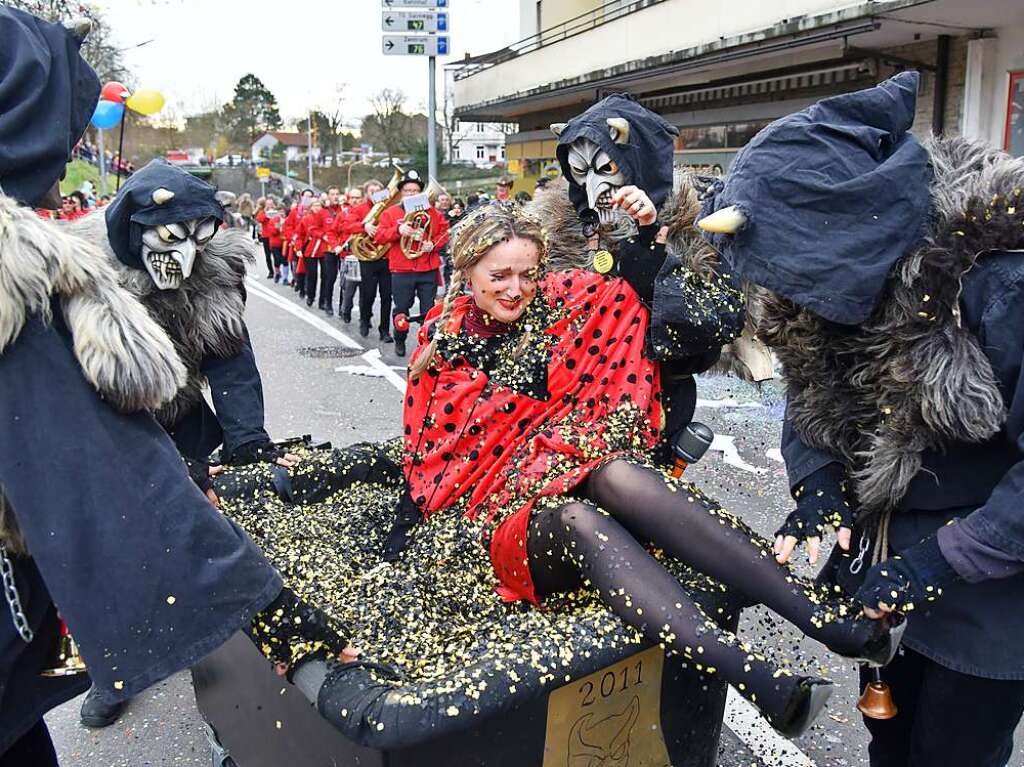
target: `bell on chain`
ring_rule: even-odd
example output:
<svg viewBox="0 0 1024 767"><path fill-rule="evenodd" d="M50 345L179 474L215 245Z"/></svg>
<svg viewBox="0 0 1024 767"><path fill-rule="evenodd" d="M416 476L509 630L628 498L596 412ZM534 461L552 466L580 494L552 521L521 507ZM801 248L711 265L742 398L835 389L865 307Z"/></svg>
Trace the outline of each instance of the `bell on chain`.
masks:
<svg viewBox="0 0 1024 767"><path fill-rule="evenodd" d="M894 718L898 714L898 709L895 705L889 685L881 679L880 669L873 669L874 679L867 684L857 704L858 710L867 718L878 720L886 720Z"/></svg>
<svg viewBox="0 0 1024 767"><path fill-rule="evenodd" d="M40 672L40 676L49 678L75 675L85 673L87 669L84 661L80 654L77 644L69 631L65 621L60 618L60 636L57 648L56 657L48 668Z"/></svg>

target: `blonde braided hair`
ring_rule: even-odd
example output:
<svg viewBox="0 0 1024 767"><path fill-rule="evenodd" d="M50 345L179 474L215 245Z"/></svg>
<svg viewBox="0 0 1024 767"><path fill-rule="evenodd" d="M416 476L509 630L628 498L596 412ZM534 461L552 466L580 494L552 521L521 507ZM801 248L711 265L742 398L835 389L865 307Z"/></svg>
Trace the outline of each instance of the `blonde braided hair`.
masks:
<svg viewBox="0 0 1024 767"><path fill-rule="evenodd" d="M546 234L537 220L524 212L520 205L508 203L494 203L477 209L456 226L452 236L451 254L453 266L452 280L445 295L442 311L437 320L433 338L411 364L409 370L410 376L417 377L426 371L434 362L440 337L446 333L455 300L462 295L468 281L466 275L492 248L501 243L514 239L528 239L538 247L541 268L545 260L547 251ZM528 342L530 334L526 333L518 346L521 351Z"/></svg>

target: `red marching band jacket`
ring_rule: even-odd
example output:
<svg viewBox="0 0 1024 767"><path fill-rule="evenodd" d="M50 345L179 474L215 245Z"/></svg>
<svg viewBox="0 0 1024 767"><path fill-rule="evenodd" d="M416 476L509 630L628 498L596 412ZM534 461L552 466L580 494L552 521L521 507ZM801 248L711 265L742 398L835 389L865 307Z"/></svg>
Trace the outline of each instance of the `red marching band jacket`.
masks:
<svg viewBox="0 0 1024 767"><path fill-rule="evenodd" d="M298 226L296 237L296 245L304 258L322 258L327 249L328 243L328 237L325 212L322 208L319 212L315 213L311 211L302 216Z"/></svg>
<svg viewBox="0 0 1024 767"><path fill-rule="evenodd" d="M363 221L370 211L373 204L370 200L365 200L349 208L344 216L340 216L335 220L334 233L337 242L345 246L352 235L365 232Z"/></svg>
<svg viewBox="0 0 1024 767"><path fill-rule="evenodd" d="M389 245L387 256L390 272L395 273L424 272L440 269L441 264L440 251L447 242L449 235L449 225L444 215L432 207L427 209L431 219L431 231L430 240L434 246L432 250L415 259L407 258L401 248L399 227L407 213L400 203L385 210L381 217L374 241L380 245Z"/></svg>
<svg viewBox="0 0 1024 767"><path fill-rule="evenodd" d="M295 260L296 254L294 253L296 245L295 241L298 225L301 219L303 211L300 205L295 205L288 213L282 225L283 248L284 254L291 261Z"/></svg>
<svg viewBox="0 0 1024 767"><path fill-rule="evenodd" d="M278 249L282 247L283 241L282 229L285 218L281 210L275 209L275 215L271 216L262 210L256 215L256 219L260 226L260 236L267 241L272 249Z"/></svg>
<svg viewBox="0 0 1024 767"><path fill-rule="evenodd" d="M348 208L342 204L335 206L324 206L322 210L322 216L324 224L324 235L325 243L324 252L333 252L336 247L343 244L347 238L339 236L339 225L346 219Z"/></svg>

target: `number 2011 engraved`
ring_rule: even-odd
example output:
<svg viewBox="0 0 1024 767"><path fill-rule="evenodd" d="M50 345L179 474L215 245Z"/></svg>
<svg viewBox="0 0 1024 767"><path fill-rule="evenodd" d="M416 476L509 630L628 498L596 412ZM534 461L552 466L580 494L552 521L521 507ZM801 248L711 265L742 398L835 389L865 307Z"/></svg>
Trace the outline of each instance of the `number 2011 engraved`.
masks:
<svg viewBox="0 0 1024 767"><path fill-rule="evenodd" d="M602 698L608 698L617 691L624 691L630 687L642 683L643 660L631 666L626 666L617 673L613 671L607 671L602 677L599 684L589 681L583 683L577 691L584 695L580 707L587 707L596 703L598 694Z"/></svg>

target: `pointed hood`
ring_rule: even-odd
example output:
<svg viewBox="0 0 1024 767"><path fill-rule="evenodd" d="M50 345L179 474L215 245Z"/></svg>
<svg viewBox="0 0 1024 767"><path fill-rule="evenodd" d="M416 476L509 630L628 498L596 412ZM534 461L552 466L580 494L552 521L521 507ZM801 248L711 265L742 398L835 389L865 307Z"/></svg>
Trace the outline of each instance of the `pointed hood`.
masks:
<svg viewBox="0 0 1024 767"><path fill-rule="evenodd" d="M773 291L828 320L849 326L863 323L875 308L893 264L923 238L929 208L929 184L933 176L927 152L909 131L914 119L919 76L916 72L904 72L872 88L825 99L804 110L777 120L765 128L739 153L718 193L705 203L705 215L728 206L739 207L747 222L737 234L709 236L741 278Z"/></svg>

